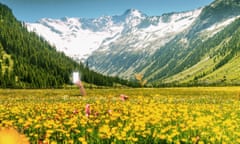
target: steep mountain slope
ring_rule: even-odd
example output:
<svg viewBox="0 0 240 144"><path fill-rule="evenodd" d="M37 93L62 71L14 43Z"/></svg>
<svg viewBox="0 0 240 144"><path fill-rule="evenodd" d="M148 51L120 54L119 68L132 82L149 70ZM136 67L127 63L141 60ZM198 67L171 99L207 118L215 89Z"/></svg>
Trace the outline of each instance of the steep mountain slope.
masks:
<svg viewBox="0 0 240 144"><path fill-rule="evenodd" d="M105 74L114 75L118 75L125 78L129 78L133 76L146 62L146 60L149 60L159 48L163 46L167 43L171 41L176 35L182 32L188 28L194 21L200 13L202 9L198 9L198 10L186 12L166 14L160 17L147 17L136 25L135 27L130 29L131 31L126 32L110 43L109 41L103 42L99 49L94 52L88 59L89 66L94 69Z"/></svg>
<svg viewBox="0 0 240 144"><path fill-rule="evenodd" d="M218 65L221 65L225 58L228 59L232 59L234 55L228 55L228 52L231 52L234 44L232 42L229 46L227 41L231 41L232 37L238 28L239 26L238 22L234 22L234 23L230 25L240 14L239 9L237 13L232 11L240 8L240 5L238 1L228 0L230 1L216 1L209 6L203 9L201 14L194 24L189 30L182 34L177 36L174 40L167 44L156 52L152 59L153 63L149 63L145 66L151 65L144 73L146 78L150 81L155 81L156 79L160 79L162 83L167 83L170 78L174 79L174 83L181 83L185 82L192 83L203 83L199 78L203 77L213 72L218 69L212 67L218 67ZM183 79L179 79L178 73L185 73L186 77L180 77ZM215 80L211 80L206 83L217 83L216 78ZM219 59L216 58L220 52L223 59L219 58ZM213 11L207 14L210 16L205 16L207 11ZM221 9L222 13L214 10L217 9ZM214 63L211 63L213 56L214 58ZM221 16L224 11L224 18ZM202 69L198 68L203 65ZM205 62L205 65L201 64ZM187 77L189 78L187 82ZM221 51L225 51L224 53ZM177 75L174 77L172 76Z"/></svg>
<svg viewBox="0 0 240 144"><path fill-rule="evenodd" d="M196 24L191 28L191 32L188 34L191 34L196 33L200 31L208 28L215 25L215 27L217 23L220 23L226 21L226 20L234 17L239 16L240 11L239 7L239 3L240 3L238 0L214 0L216 1L206 7L205 8L203 12L201 14L196 22Z"/></svg>
<svg viewBox="0 0 240 144"><path fill-rule="evenodd" d="M226 59L232 59L233 55L229 55L229 57L227 52L221 55L222 59L216 56L224 49L227 51L231 51L231 45L226 45L238 28L237 22L230 25L233 21L237 19L240 14L240 7L239 2L230 0L231 1L216 1L209 6L204 8L199 16L190 27L183 32L175 35L176 36L163 46L159 45L159 46L153 44L151 45L158 48L152 55L147 55L147 52L144 51L142 55L136 53L131 56L125 56L130 54L128 50L125 55L122 55L123 51L115 54L117 56L111 56L115 53L105 53L106 57L100 53L99 52L89 58L97 59L97 64L92 64L97 66L97 70L110 74L114 74L122 76L127 75L127 76L134 75L134 73L142 73L147 81L159 84L170 83L179 84L177 83L200 84L213 84L221 82L222 77L218 77L219 79L211 77L206 81L203 77L207 78L207 74L216 73L215 75L219 75L220 71L218 73L217 68ZM119 42L119 45L117 40L113 44L114 50L118 48L122 48L124 44L129 44L128 49L132 46L124 40ZM225 80L225 83L230 84L237 84L237 81ZM223 43L228 49L222 47ZM225 78L231 77L225 74ZM180 77L184 72L185 76ZM161 42L161 39L157 40ZM230 74L234 76L234 73ZM202 68L198 67L202 66Z"/></svg>
<svg viewBox="0 0 240 144"><path fill-rule="evenodd" d="M240 79L238 77L237 70L233 68L239 64L237 56L239 47L238 40L238 34L240 10L240 0L216 0L204 8L199 9L192 11L165 14L161 16L150 17L137 10L131 9L127 11L121 16L106 16L95 19L80 19L72 18L69 23L64 20L52 20L46 19L34 24L28 24L29 29L37 32L52 43L57 46L58 50L63 51L75 59L84 60L89 67L101 73L113 76L118 76L128 79L134 79L134 75L138 73L142 74L144 79L155 85L176 85L180 84L195 85L235 84L239 84ZM230 68L233 72L223 73ZM42 33L47 32L51 37ZM85 50L78 47L85 47ZM64 45L69 46L67 49ZM75 38L71 38L73 34ZM85 39L81 38L82 35Z"/></svg>
<svg viewBox="0 0 240 144"><path fill-rule="evenodd" d="M120 32L121 32L122 28L120 24L113 25L111 20L107 17L102 17L98 19L89 19L69 18L65 18L57 20L51 19L43 19L37 22L32 24L28 23L27 26L30 31L34 31L51 43L52 45L56 46L57 50L63 52L67 55L77 60L83 60L87 58L93 51L97 49L104 39L115 35Z"/></svg>
<svg viewBox="0 0 240 144"><path fill-rule="evenodd" d="M72 18L52 19L42 19L35 23L27 23L27 26L30 31L33 31L39 34L57 48L58 51L63 51L67 55L77 60L81 60L83 61L93 54L93 52L97 50L104 51L104 49L110 52L113 48L109 45L119 39L126 42L125 48L129 44L132 46L127 50L136 51L141 51L143 45L145 50L149 53L153 53L156 49L156 46L150 46L160 39L162 40L158 42L160 46L171 40L174 36L188 27L195 19L201 11L201 9L196 10L187 12L166 14L162 16L150 17L139 11L134 9L128 9L123 15L117 16L105 16L95 19ZM114 51L118 51L114 49Z"/></svg>
<svg viewBox="0 0 240 144"><path fill-rule="evenodd" d="M199 45L196 49L201 49L201 51L197 50L190 55L191 60L194 61L194 57L202 56L193 65L188 68L183 69L181 72L171 76L162 80L163 83L174 83L198 85L223 85L236 84L240 84L239 71L240 73L240 66L239 68L240 63L239 59L240 45L239 41L240 39L240 19L238 19L232 23L223 30L203 43ZM174 70L176 68L173 68L173 72Z"/></svg>
<svg viewBox="0 0 240 144"><path fill-rule="evenodd" d="M29 33L24 23L19 23L13 15L11 10L7 6L0 4L0 87L3 88L9 87L12 88L44 88L63 87L64 84L71 84L70 78L71 74L75 69L81 72L83 81L99 85L104 85L111 86L115 83L127 84L129 83L118 78L107 77L95 72L91 71L86 67L82 64L80 64L66 56L62 53L57 52L55 48L50 46L46 41L39 37L34 33Z"/></svg>

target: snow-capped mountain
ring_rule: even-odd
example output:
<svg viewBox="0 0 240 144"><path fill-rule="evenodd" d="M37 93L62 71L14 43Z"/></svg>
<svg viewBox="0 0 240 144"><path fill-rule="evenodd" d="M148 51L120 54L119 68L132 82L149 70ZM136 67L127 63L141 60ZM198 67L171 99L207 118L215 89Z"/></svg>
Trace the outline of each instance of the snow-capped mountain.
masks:
<svg viewBox="0 0 240 144"><path fill-rule="evenodd" d="M240 5L238 0L217 0L208 6L190 11L169 13L158 16L149 16L135 9L129 9L121 15L113 16L104 16L94 19L73 18L53 19L43 19L35 23L28 23L27 26L30 31L34 31L43 37L52 44L56 46L57 50L62 51L67 55L75 59L86 62L90 68L107 75L118 76L122 78L130 79L134 77L134 74L139 73L143 74L145 80L151 81L172 82L177 79L174 75L186 71L192 67L196 68L199 63L210 63L213 61L220 60L218 57L212 60L215 51L219 51L221 46L217 46L215 50L211 50L215 46L207 40L218 39L214 37L240 17ZM197 71L181 75L183 80L188 78L191 82L191 75L204 75L208 72L202 72L205 67ZM216 67L212 64L213 69ZM204 50L204 48L209 48Z"/></svg>
<svg viewBox="0 0 240 144"><path fill-rule="evenodd" d="M102 51L105 49L109 52L108 46L113 42L122 37L129 36L127 41L131 43L129 49L136 51L140 49L146 49L153 41L159 40L159 46L163 45L176 35L178 33L189 27L196 18L200 13L202 9L198 9L194 11L179 13L166 14L162 16L149 17L145 14L135 9L128 9L123 15L117 16L104 16L94 19L72 18L53 19L47 18L42 19L35 23L27 23L27 27L29 31L33 31L37 33L48 41L57 48L58 51L62 51L67 55L75 59L80 60L84 60L88 58L94 51L98 50ZM152 47L147 51L151 52L155 52L153 51L159 47Z"/></svg>
<svg viewBox="0 0 240 144"><path fill-rule="evenodd" d="M161 16L143 17L138 17L132 20L131 24L134 23L134 27L126 30L128 30L114 36L114 37L106 39L100 46L98 50L94 51L88 59L88 63L91 68L99 72L109 75L117 75L124 78L128 78L132 77L139 67L145 63L147 59L151 57L154 53L167 43L171 41L174 37L190 27L195 20L199 15L203 9L197 9L197 10L178 13L165 14Z"/></svg>
<svg viewBox="0 0 240 144"><path fill-rule="evenodd" d="M88 20L88 19L73 18L53 19L42 19L36 23L28 23L27 26L29 30L37 33L48 41L55 46L58 51L63 51L66 55L78 60L84 60L94 51L100 46L103 40L107 38L112 37L118 33L120 33L123 29L121 25L113 25L111 20L109 20L109 17L100 17L102 18Z"/></svg>

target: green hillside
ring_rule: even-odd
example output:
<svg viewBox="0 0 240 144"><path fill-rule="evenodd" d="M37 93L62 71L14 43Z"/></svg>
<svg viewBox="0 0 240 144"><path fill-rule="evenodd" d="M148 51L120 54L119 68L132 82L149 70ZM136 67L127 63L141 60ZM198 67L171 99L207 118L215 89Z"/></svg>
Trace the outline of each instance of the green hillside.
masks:
<svg viewBox="0 0 240 144"><path fill-rule="evenodd" d="M182 33L175 36L175 38L165 45L159 48L157 52L152 56L150 60L146 60L145 64L140 69L140 73L144 74L143 79L147 80L149 85L158 86L192 86L201 85L205 86L212 85L240 85L239 69L240 63L239 59L240 47L240 18L236 16L240 16L240 5L239 0L217 0L203 9L200 15L190 28ZM236 20L227 25L225 23L234 18Z"/></svg>
<svg viewBox="0 0 240 144"><path fill-rule="evenodd" d="M211 38L195 47L194 49L188 57L199 57L200 60L190 67L182 71L162 80L161 82L167 84L184 85L182 84L189 85L240 85L240 60L239 56L240 52L240 19L237 20L225 28L220 32ZM174 67L180 67L184 65L177 65Z"/></svg>
<svg viewBox="0 0 240 144"><path fill-rule="evenodd" d="M9 87L10 88L57 88L62 87L66 84L71 84L70 76L73 71L77 70L81 72L82 80L88 83L97 85L106 86L112 86L116 84L127 85L134 85L127 81L123 80L116 77L108 77L97 73L90 70L85 66L74 61L66 56L62 53L57 52L55 48L50 45L42 38L38 36L34 33L29 33L26 28L25 24L18 21L13 15L11 10L6 6L0 3L0 87L3 88Z"/></svg>
<svg viewBox="0 0 240 144"><path fill-rule="evenodd" d="M136 73L143 75L142 81L147 81L148 86L211 86L234 85L240 85L240 60L239 56L240 50L240 17L240 5L239 0L217 0L203 9L200 15L190 28L179 34L166 44L162 46L152 55L139 64ZM90 70L85 66L74 61L63 53L57 52L55 48L48 44L45 40L34 33L29 33L26 28L26 24L17 21L8 7L4 5L0 5L0 88L8 87L17 88L43 88L62 87L67 84L71 84L70 76L72 72L76 70L81 72L82 80L90 84L105 86L125 85L130 86L139 86L139 84L120 79L116 77L111 77L105 76ZM140 56L134 55L129 60L130 63L135 63ZM125 65L124 68L131 65L128 63L120 63L123 61L118 61L119 65ZM114 60L122 57L121 55L117 55ZM128 74L128 71L123 72ZM107 65L110 63L104 63Z"/></svg>

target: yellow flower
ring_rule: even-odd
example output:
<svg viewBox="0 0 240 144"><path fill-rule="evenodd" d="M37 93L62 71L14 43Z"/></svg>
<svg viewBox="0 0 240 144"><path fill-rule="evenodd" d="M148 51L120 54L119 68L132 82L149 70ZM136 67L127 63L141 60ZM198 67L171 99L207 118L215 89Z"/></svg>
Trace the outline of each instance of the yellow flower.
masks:
<svg viewBox="0 0 240 144"><path fill-rule="evenodd" d="M84 137L81 137L77 139L83 144L87 144L87 142Z"/></svg>
<svg viewBox="0 0 240 144"><path fill-rule="evenodd" d="M87 130L88 133L92 133L93 131L93 129L89 128Z"/></svg>
<svg viewBox="0 0 240 144"><path fill-rule="evenodd" d="M135 142L139 141L138 140L138 138L134 137L132 137L132 141Z"/></svg>
<svg viewBox="0 0 240 144"><path fill-rule="evenodd" d="M57 142L55 141L51 141L51 144L57 144Z"/></svg>

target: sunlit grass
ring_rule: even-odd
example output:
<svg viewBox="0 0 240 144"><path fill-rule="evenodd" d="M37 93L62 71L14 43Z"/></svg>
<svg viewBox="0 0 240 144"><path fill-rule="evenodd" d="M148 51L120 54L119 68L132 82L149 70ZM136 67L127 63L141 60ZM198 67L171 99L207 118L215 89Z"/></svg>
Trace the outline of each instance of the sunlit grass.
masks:
<svg viewBox="0 0 240 144"><path fill-rule="evenodd" d="M88 94L84 97L79 96L77 89L59 90L0 90L0 128L13 128L17 130L20 135L25 135L31 143L240 143L240 87L223 87L221 88L176 88L154 89L87 89ZM120 99L120 94L128 95L128 99L124 100ZM86 110L87 103L90 107Z"/></svg>

